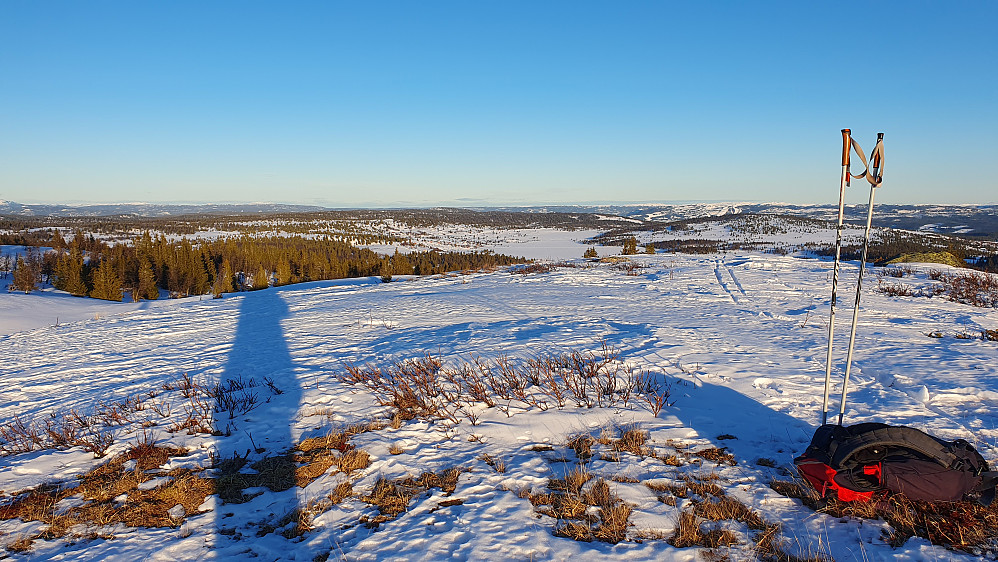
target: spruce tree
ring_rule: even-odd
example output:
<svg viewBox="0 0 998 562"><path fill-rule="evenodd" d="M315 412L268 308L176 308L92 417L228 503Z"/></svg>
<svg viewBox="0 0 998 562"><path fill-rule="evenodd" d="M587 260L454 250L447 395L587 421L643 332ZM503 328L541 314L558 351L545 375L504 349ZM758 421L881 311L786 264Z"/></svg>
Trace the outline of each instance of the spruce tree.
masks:
<svg viewBox="0 0 998 562"><path fill-rule="evenodd" d="M261 265L258 270L256 274L254 275L252 289L254 290L265 289L269 287L269 283L268 274L267 270Z"/></svg>
<svg viewBox="0 0 998 562"><path fill-rule="evenodd" d="M55 230L51 241L51 245L54 249L59 250L67 247L67 243L59 230Z"/></svg>
<svg viewBox="0 0 998 562"><path fill-rule="evenodd" d="M93 288L90 295L93 298L120 302L122 299L122 285L121 280L112 266L110 260L106 259L101 261L94 275Z"/></svg>
<svg viewBox="0 0 998 562"><path fill-rule="evenodd" d="M87 288L83 279L83 270L84 262L80 251L74 248L68 253L60 257L56 270L56 288L63 290L75 296L85 296L87 293Z"/></svg>
<svg viewBox="0 0 998 562"><path fill-rule="evenodd" d="M648 254L655 254L655 248L654 243L647 243L645 247L645 253Z"/></svg>
<svg viewBox="0 0 998 562"><path fill-rule="evenodd" d="M391 273L392 269L391 262L387 256L382 259L379 269L379 274L382 282L387 283L391 282L392 278L392 274Z"/></svg>
<svg viewBox="0 0 998 562"><path fill-rule="evenodd" d="M219 267L213 287L213 294L216 298L221 296L224 293L234 292L234 288L232 279L233 277L230 265L228 259L223 259L222 263Z"/></svg>
<svg viewBox="0 0 998 562"><path fill-rule="evenodd" d="M157 285L154 272L150 263L142 259L143 263L139 266L138 277L138 287L136 293L140 299L155 300L159 298L159 289Z"/></svg>
<svg viewBox="0 0 998 562"><path fill-rule="evenodd" d="M36 288L36 274L31 264L22 257L19 256L17 259L12 282L10 286L11 290L29 293Z"/></svg>
<svg viewBox="0 0 998 562"><path fill-rule="evenodd" d="M286 285L292 283L291 265L287 258L281 258L278 262L277 267L275 285Z"/></svg>
<svg viewBox="0 0 998 562"><path fill-rule="evenodd" d="M632 255L637 254L637 241L636 237L632 236L627 239L624 242L622 253L624 255Z"/></svg>

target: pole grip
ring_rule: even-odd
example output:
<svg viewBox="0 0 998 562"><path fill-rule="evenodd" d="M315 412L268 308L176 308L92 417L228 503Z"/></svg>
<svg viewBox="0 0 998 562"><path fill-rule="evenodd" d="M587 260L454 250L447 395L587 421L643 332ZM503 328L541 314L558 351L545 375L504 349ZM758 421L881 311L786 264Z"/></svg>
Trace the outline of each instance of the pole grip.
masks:
<svg viewBox="0 0 998 562"><path fill-rule="evenodd" d="M841 132L843 137L842 160L842 166L849 166L850 161L851 137L851 129L842 129Z"/></svg>
<svg viewBox="0 0 998 562"><path fill-rule="evenodd" d="M874 170L878 170L881 166L881 151L876 149L874 156L872 160L871 165ZM881 144L885 133L880 132L877 136L877 147Z"/></svg>

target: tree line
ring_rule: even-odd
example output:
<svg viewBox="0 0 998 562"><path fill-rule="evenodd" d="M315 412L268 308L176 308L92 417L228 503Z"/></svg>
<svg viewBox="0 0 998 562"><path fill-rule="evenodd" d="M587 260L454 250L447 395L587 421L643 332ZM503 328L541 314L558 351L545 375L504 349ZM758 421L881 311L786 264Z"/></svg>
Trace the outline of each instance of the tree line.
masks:
<svg viewBox="0 0 998 562"><path fill-rule="evenodd" d="M312 238L299 235L287 237L230 237L194 243L187 239L170 240L163 234L153 235L146 231L126 243L109 244L77 230L73 238L67 241L58 230L43 244L55 250L43 253L31 248L6 268L13 270L11 289L29 292L40 282L48 281L56 288L76 295L118 301L129 291L134 300L158 298L162 289L172 297L211 294L217 297L222 294L311 281L376 276L387 282L397 275L433 275L451 271L486 268L522 263L525 259L484 251L468 253L429 251L383 255L327 236Z"/></svg>

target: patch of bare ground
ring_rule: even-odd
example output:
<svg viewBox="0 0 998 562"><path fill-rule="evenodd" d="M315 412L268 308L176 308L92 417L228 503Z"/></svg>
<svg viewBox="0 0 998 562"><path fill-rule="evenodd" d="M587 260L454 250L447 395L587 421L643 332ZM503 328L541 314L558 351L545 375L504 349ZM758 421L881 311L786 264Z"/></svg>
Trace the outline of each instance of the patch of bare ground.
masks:
<svg viewBox="0 0 998 562"><path fill-rule="evenodd" d="M807 507L834 517L853 517L885 521L892 527L882 537L885 542L896 547L903 545L909 538L916 537L924 538L933 544L979 556L993 558L998 556L998 502L986 507L973 502L925 502L912 500L901 494L880 495L868 502L845 502L831 496L823 501L809 485L799 480L774 480L771 484L772 489L782 495L801 500Z"/></svg>
<svg viewBox="0 0 998 562"><path fill-rule="evenodd" d="M439 488L445 495L449 495L455 491L460 474L464 471L459 468L449 468L439 473L424 472L417 478L410 477L395 479L379 478L369 494L360 498L364 502L372 505L378 509L379 514L373 517L362 516L360 522L371 528L376 529L382 523L394 519L399 515L407 511L412 500L417 496L433 488ZM458 505L452 502L447 505Z"/></svg>
<svg viewBox="0 0 998 562"><path fill-rule="evenodd" d="M226 503L242 503L252 498L243 492L249 487L265 487L277 492L305 486L334 467L348 476L371 465L366 451L356 450L348 441L354 434L381 428L380 424L365 424L331 432L322 437L304 440L288 452L263 458L251 464L252 471L244 471L249 457L235 456L217 461L211 467L161 469L171 458L186 456L187 450L158 445L146 434L124 453L101 464L69 483L46 484L0 499L0 518L42 522L47 526L40 533L20 538L11 543L15 549L28 550L34 540L67 537L97 538L101 529L109 525L122 524L129 527L176 527L189 515L197 513L207 497L216 494ZM282 524L296 523L285 531L286 536L298 536L309 529L311 518L353 494L351 482L343 482L326 497L293 510ZM70 506L66 507L59 503L72 498Z"/></svg>

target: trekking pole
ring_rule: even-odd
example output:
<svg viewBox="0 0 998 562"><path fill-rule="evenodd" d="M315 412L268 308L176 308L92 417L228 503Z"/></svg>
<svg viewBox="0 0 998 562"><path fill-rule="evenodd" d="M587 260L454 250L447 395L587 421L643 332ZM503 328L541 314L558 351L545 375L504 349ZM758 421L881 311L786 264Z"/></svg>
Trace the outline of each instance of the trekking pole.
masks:
<svg viewBox="0 0 998 562"><path fill-rule="evenodd" d="M881 170L883 163L883 133L878 133L877 143L871 154L870 161L863 175L853 177L865 177L871 185L868 207L868 213L864 237L863 251L862 252L850 333L840 406L838 425L842 425L846 404L849 380L857 326L863 276L865 271L872 220L875 190L882 182ZM850 142L857 148L861 158L866 164L862 151L854 140Z"/></svg>
<svg viewBox="0 0 998 562"><path fill-rule="evenodd" d="M841 172L835 247L835 253L832 277L831 298L828 331L828 341L822 411L822 425L827 424L828 407L830 388L832 357L832 347L835 318L835 308L837 297L837 287L844 217L844 189L850 185L850 173L851 133L850 129L841 129L843 142Z"/></svg>

